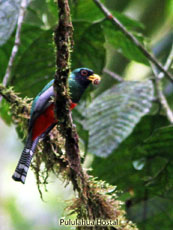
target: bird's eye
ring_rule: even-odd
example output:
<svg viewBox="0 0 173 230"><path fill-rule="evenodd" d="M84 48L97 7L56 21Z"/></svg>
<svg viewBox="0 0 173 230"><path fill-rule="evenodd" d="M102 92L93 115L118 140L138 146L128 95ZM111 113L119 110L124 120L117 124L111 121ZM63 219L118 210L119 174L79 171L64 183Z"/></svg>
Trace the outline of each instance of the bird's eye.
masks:
<svg viewBox="0 0 173 230"><path fill-rule="evenodd" d="M88 76L88 71L86 70L81 70L81 75L84 76Z"/></svg>

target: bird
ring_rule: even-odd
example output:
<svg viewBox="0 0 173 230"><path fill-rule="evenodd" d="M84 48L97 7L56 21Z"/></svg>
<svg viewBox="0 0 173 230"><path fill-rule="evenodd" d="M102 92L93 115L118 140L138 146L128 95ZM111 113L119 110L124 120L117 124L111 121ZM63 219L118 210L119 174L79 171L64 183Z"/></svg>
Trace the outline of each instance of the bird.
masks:
<svg viewBox="0 0 173 230"><path fill-rule="evenodd" d="M31 108L30 117L28 127L28 134L24 148L14 173L12 176L13 180L20 182L24 184L26 179L27 173L32 159L38 143L40 139L44 139L57 123L58 122L54 114L54 102L52 99L54 96L54 90L53 86L54 82L54 79L48 83L34 99ZM82 68L78 68L71 72L68 78L68 82L71 102L70 107L71 110L76 107L83 94L87 88L91 83L94 85L98 85L101 79L100 76L94 73L93 70L83 67Z"/></svg>

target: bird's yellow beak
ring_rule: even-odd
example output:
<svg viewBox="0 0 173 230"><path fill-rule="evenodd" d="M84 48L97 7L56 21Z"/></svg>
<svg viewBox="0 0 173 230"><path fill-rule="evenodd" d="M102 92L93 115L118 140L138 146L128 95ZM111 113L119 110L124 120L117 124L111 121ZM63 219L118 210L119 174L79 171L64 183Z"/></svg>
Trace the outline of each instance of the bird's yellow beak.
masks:
<svg viewBox="0 0 173 230"><path fill-rule="evenodd" d="M93 85L98 85L100 83L101 79L101 77L99 75L95 74L91 75L87 78L92 82Z"/></svg>

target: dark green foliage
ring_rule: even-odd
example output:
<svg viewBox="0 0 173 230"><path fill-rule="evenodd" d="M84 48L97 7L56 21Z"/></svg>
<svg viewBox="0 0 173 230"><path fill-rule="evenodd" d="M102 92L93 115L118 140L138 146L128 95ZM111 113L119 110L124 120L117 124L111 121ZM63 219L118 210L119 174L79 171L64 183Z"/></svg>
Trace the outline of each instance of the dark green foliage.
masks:
<svg viewBox="0 0 173 230"><path fill-rule="evenodd" d="M71 11L73 20L84 20L92 22L99 19L103 18L103 15L101 11L97 8L92 0L85 1L81 0L76 1L74 0L72 4L71 5ZM87 8L87 12L86 10Z"/></svg>
<svg viewBox="0 0 173 230"><path fill-rule="evenodd" d="M94 174L99 175L104 179L108 180L111 184L116 184L117 182L121 183L121 185L120 189L124 189L126 186L126 180L130 181L129 182L129 186L131 184L133 187L133 184L130 178L133 177L128 169L129 167L133 172L140 173L141 173L141 170L137 171L133 165L135 161L145 158L145 154L144 150L143 153L136 150L136 147L142 145L142 144L146 139L152 135L153 131L154 130L160 127L165 126L169 123L167 121L164 117L160 116L145 116L137 125L134 130L132 134L123 142L121 144L118 149L114 151L114 153L110 156L106 158L106 160L107 166L104 170L104 166L101 171L102 163L101 165L102 161L104 165L105 160L98 157L96 157L93 163L93 170ZM118 173L122 163L123 163L123 174ZM112 171L117 176L113 177L112 176ZM139 176L138 178L139 182L141 179ZM125 180L121 180L121 178L125 178ZM107 167L109 168L109 171L107 171ZM120 162L117 165L116 162ZM145 165L143 165L142 170L144 166ZM134 181L136 180L135 178Z"/></svg>
<svg viewBox="0 0 173 230"><path fill-rule="evenodd" d="M112 23L109 21L105 21L103 24L104 31L107 36L106 36L108 43L112 44L111 45L125 56L130 59L148 65L148 61L147 59L135 45L119 30L113 29ZM135 33L135 35L142 43L143 37L140 35L142 34Z"/></svg>
<svg viewBox="0 0 173 230"><path fill-rule="evenodd" d="M93 2L94 1L83 1L81 0L77 2L79 3L73 4L72 11L72 18L76 20L84 20L92 22L95 21L100 21L100 23L103 27L104 32L106 36L107 42L111 44L114 48L118 49L121 52L128 58L148 65L148 62L146 58L141 52L132 42L128 40L124 34L117 28L116 30L111 21L103 21L104 17L103 13L97 8ZM130 30L133 30L137 28L139 29L144 28L142 24L123 15L115 11L113 11L113 15L115 15L120 22ZM135 33L135 35L140 41L144 41L142 35ZM86 13L86 8L88 11L88 13Z"/></svg>
<svg viewBox="0 0 173 230"><path fill-rule="evenodd" d="M9 105L3 98L2 103L0 109L0 116L6 123L10 125L12 121L10 111L9 113L10 108L9 110Z"/></svg>
<svg viewBox="0 0 173 230"><path fill-rule="evenodd" d="M151 227L158 223L161 224L168 214L171 222L170 222L165 225L168 230L172 223L171 218L173 218L173 210L170 204L172 198L172 192L173 180L172 173L173 163L172 132L172 127L167 127L168 123L164 117L158 116L145 116L136 127L132 134L127 138L113 154L106 159L106 168L105 165L105 159L95 157L92 166L93 170L92 173L102 179L108 181L112 184L118 185L118 188L126 192L126 196L122 195L122 199L126 201L126 206L129 216L138 223L140 227L146 225L148 230L153 228ZM143 213L146 212L146 217ZM159 128L164 127L166 128Z"/></svg>
<svg viewBox="0 0 173 230"><path fill-rule="evenodd" d="M125 202L124 207L127 211L128 217L136 223L141 230L171 230L173 225L173 192L173 128L168 122L160 109L151 113L150 109L154 98L151 81L141 81L140 71L138 78L131 82L124 82L115 86L117 81L108 75L104 75L103 80L98 90L93 91L94 87L90 87L85 94L80 104L73 112L73 117L80 137L81 149L85 156L94 153L98 156L92 155L93 161L89 166L93 169L91 174L117 187L119 191L119 198ZM104 15L92 0L70 0L74 33L74 44L71 63L72 69L84 66L93 69L95 73L102 74L105 67L118 73L124 78L127 66L134 61L148 65L148 60L141 52L112 22L105 19ZM21 33L21 42L18 53L13 66L12 73L8 86L13 85L15 91L20 93L22 97L34 97L50 79L54 78L55 68L55 47L53 41L54 29L57 22L57 6L53 0L36 0L29 4ZM172 19L172 1L160 0L146 1L136 0L132 1L104 0L114 16L142 43L149 45L146 35L153 38L152 45L154 49L154 53L162 61L166 60L172 41L172 35L169 27ZM6 8L7 14L12 10L9 23L3 24L3 30L0 21L0 31L2 35L0 51L0 81L2 82L14 42L15 30L14 26L18 11L11 8ZM12 118L8 103L3 100L0 109L0 117L11 125ZM30 229L29 225L22 219L18 210L9 204L13 214L12 219L16 219L16 229L22 226ZM169 102L172 107L173 85L163 82L164 93L169 97ZM23 138L22 122L18 134ZM0 2L0 18L2 18L1 6L5 1ZM112 128L117 128L117 132L111 132ZM18 0L13 1L9 3L17 4ZM155 46L157 39L162 41ZM151 78L151 72L146 78ZM134 15L134 19L127 16ZM81 161L87 161L85 157ZM13 215L17 215L17 220ZM102 158L97 156L107 157Z"/></svg>
<svg viewBox="0 0 173 230"><path fill-rule="evenodd" d="M75 69L75 68L87 66L87 67L92 69L97 73L101 73L104 65L105 65L105 53L106 55L105 49L103 46L105 42L104 34L101 25L97 23L93 24L88 22L75 22L73 23L74 29L74 39L75 43L74 47L74 51L72 54L72 68ZM90 58L88 58L88 53L90 54Z"/></svg>
<svg viewBox="0 0 173 230"><path fill-rule="evenodd" d="M8 41L8 43L7 43L1 47L0 48L0 67L1 65L0 72L0 79L2 83L3 78L5 74L5 73L8 63L9 58L11 54L11 50L13 46L14 42L14 38L10 38Z"/></svg>
<svg viewBox="0 0 173 230"><path fill-rule="evenodd" d="M54 52L54 48L52 44L53 36L53 30L42 30L34 26L35 27L27 25L26 28L26 33L24 33L25 37L24 38L27 44L25 49L21 50L20 57L16 62L17 62L13 72L14 75L11 81L11 84L14 84L16 91L22 92L22 95L26 95L30 97L36 96L38 89L42 88L48 80L52 79L55 69ZM28 44L27 41L31 31L38 36L34 38L31 43ZM27 30L29 34L27 36Z"/></svg>

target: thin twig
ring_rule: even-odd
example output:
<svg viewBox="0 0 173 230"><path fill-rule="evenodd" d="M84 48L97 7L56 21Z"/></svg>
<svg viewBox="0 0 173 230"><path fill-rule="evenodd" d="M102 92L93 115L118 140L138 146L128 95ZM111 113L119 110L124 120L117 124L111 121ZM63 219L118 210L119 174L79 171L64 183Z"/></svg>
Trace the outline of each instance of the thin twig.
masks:
<svg viewBox="0 0 173 230"><path fill-rule="evenodd" d="M20 43L20 37L22 24L24 20L24 16L26 11L27 6L27 2L29 2L26 0L22 0L21 3L19 11L19 14L17 23L17 27L15 37L14 45L12 49L11 55L9 60L5 75L4 74L3 82L2 82L4 86L6 86L11 75L11 73L14 61L17 54ZM2 98L0 95L0 104L2 99Z"/></svg>
<svg viewBox="0 0 173 230"><path fill-rule="evenodd" d="M121 76L116 73L115 73L111 71L106 68L105 69L104 67L103 72L106 73L119 82L123 82L124 80Z"/></svg>
<svg viewBox="0 0 173 230"><path fill-rule="evenodd" d="M169 106L169 105L165 96L163 93L161 84L160 79L162 79L164 77L164 73L162 72L160 72L159 75L157 69L155 65L151 63L152 68L155 78L154 80L159 101L166 114L167 117L171 124L173 124L173 113L170 107ZM164 67L166 70L170 67L173 60L173 45L170 53L164 66Z"/></svg>
<svg viewBox="0 0 173 230"><path fill-rule="evenodd" d="M125 27L117 18L113 16L109 10L99 1L101 0L93 0L102 11L109 20L113 22L113 24L115 24L126 36L127 37L135 44L148 59L157 66L158 69L165 74L165 75L169 80L173 81L173 77L172 74L167 71L162 65L153 55L154 54L149 53L143 46L136 38L133 34L128 31Z"/></svg>
<svg viewBox="0 0 173 230"><path fill-rule="evenodd" d="M173 45L172 43L172 47L169 55L164 66L164 67L167 71L171 65L171 64L173 61ZM164 77L164 73L162 72L160 72L158 76L159 79L162 79Z"/></svg>

